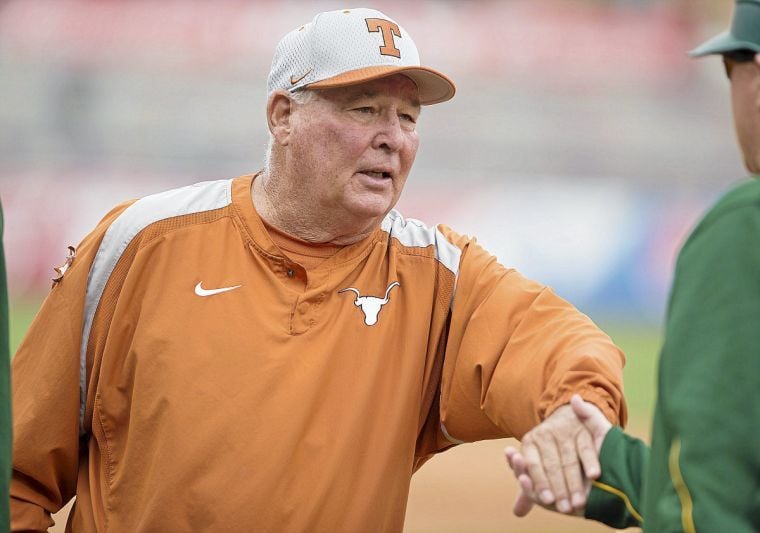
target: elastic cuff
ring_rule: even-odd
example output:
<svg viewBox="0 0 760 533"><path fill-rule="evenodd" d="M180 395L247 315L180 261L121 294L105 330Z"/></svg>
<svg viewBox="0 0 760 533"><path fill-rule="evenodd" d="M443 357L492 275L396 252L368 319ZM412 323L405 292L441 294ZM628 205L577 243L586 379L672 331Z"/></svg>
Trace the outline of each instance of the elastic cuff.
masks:
<svg viewBox="0 0 760 533"><path fill-rule="evenodd" d="M599 387L587 387L579 390L568 391L561 394L546 408L544 419L549 417L555 410L562 406L570 403L570 400L574 394L579 394L583 400L591 403L598 407L609 421L614 425L625 427L626 419L625 412L625 408L621 406L621 416L610 404L610 395L606 390Z"/></svg>

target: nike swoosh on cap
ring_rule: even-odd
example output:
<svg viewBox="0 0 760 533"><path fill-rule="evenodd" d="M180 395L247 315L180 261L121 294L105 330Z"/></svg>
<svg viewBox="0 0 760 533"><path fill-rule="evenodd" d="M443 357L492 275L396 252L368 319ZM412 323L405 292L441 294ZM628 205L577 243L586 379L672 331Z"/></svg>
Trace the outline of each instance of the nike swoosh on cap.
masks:
<svg viewBox="0 0 760 533"><path fill-rule="evenodd" d="M313 69L309 69L306 73L299 77L294 76L296 75L291 75L290 80L290 81L292 85L296 85L298 83L308 75Z"/></svg>
<svg viewBox="0 0 760 533"><path fill-rule="evenodd" d="M234 290L241 287L242 285L233 286L214 289L202 289L202 282L199 282L195 287L195 294L199 296L204 297L210 296Z"/></svg>

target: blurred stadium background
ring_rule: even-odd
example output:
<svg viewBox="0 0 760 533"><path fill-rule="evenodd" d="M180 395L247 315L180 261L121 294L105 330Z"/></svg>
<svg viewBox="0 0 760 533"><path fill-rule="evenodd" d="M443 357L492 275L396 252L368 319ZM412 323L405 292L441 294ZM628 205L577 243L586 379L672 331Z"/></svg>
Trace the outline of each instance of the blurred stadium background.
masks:
<svg viewBox="0 0 760 533"><path fill-rule="evenodd" d="M654 365L675 253L690 226L719 193L744 174L732 132L727 84L717 58L691 62L684 52L728 24L732 0L620 0L390 1L364 2L398 20L415 38L424 62L451 75L459 87L453 102L425 109L420 123L421 147L400 210L429 224L443 222L464 233L473 234L505 264L550 285L601 324L628 353L627 383L633 433L646 437L654 398ZM12 344L16 346L49 286L53 267L63 262L68 244L76 244L116 202L185 184L245 174L260 168L267 137L264 119L265 79L277 39L320 11L348 7L336 1L0 0L0 191L7 219L5 240L12 305ZM509 512L514 484L506 473L500 451L504 441L460 447L432 461L414 477L406 531L590 531L603 529L541 511L527 520L515 520Z"/></svg>

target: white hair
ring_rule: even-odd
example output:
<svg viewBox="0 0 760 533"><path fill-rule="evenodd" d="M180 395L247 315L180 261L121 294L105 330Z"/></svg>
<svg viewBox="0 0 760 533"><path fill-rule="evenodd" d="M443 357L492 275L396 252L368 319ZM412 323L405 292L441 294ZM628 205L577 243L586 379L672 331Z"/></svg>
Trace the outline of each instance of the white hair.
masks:
<svg viewBox="0 0 760 533"><path fill-rule="evenodd" d="M299 105L304 105L310 103L316 99L318 95L316 90L301 89L294 92L288 93L292 101ZM267 174L269 174L272 155L274 147L274 138L270 131L267 144L264 163L264 169Z"/></svg>
<svg viewBox="0 0 760 533"><path fill-rule="evenodd" d="M290 93L290 95L292 100L301 105L309 103L317 98L318 91L314 90L303 89Z"/></svg>

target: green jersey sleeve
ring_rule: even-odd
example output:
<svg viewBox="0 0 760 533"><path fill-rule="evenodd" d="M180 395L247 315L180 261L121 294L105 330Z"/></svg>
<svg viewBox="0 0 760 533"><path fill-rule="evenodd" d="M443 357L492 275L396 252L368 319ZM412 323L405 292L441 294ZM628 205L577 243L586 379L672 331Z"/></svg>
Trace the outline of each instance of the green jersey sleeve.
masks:
<svg viewBox="0 0 760 533"><path fill-rule="evenodd" d="M613 427L606 436L600 452L600 461L602 468L602 475L598 480L594 481L589 495L585 513L586 518L594 519L615 528L624 528L642 525L641 509L643 488L643 479L649 457L649 449L642 441L626 434L618 427Z"/></svg>

